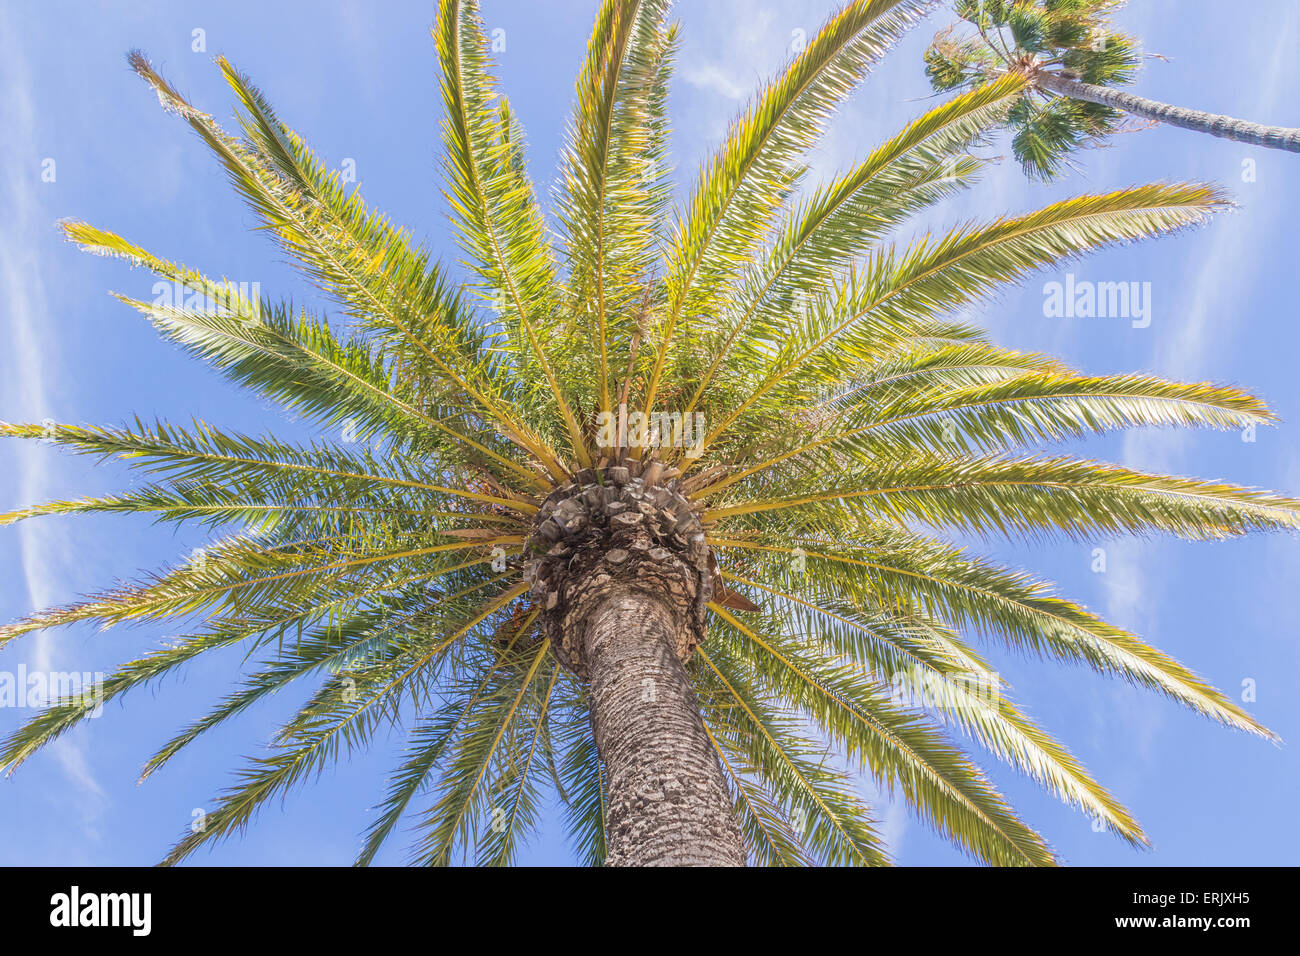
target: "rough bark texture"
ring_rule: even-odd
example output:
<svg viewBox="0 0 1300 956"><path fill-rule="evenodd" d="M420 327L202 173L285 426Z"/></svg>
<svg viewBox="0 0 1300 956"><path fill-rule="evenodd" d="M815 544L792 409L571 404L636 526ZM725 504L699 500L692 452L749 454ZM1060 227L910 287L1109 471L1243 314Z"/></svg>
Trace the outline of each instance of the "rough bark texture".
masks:
<svg viewBox="0 0 1300 956"><path fill-rule="evenodd" d="M744 866L744 854L723 772L701 718L697 699L677 650L686 624L672 602L646 591L628 587L608 590L585 618L584 652L590 679L589 694L597 747L608 772L607 866Z"/></svg>
<svg viewBox="0 0 1300 956"><path fill-rule="evenodd" d="M1177 107L1118 90L1077 81L1045 70L1034 77L1035 84L1040 88L1068 97L1110 107L1136 116L1234 141L1300 153L1300 129L1268 126L1221 115Z"/></svg>

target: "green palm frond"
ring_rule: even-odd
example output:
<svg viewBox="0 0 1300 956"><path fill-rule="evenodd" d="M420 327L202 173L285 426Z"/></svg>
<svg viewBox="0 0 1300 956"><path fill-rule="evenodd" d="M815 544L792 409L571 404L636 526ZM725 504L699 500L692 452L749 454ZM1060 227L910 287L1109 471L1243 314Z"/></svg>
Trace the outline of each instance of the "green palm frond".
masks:
<svg viewBox="0 0 1300 956"><path fill-rule="evenodd" d="M795 297L812 295L835 277L835 270L871 248L871 244L909 217L967 184L981 165L962 153L1005 112L1011 99L1020 93L1021 81L1009 78L951 100L929 112L872 152L868 158L802 204L776 234L771 252L743 280L740 301L726 310L720 324L727 332L708 348L713 357L686 407L689 412L712 383L725 356L743 367L752 363L755 356L732 357L732 345L752 339L765 342ZM742 338L753 324L757 332Z"/></svg>
<svg viewBox="0 0 1300 956"><path fill-rule="evenodd" d="M717 737L706 727L706 731L724 769L735 796L734 811L738 816L748 856L756 865L777 866L796 866L811 865L816 862L802 848L803 833L797 832L790 818L769 788L762 783L760 767L747 756L740 735L734 734Z"/></svg>
<svg viewBox="0 0 1300 956"><path fill-rule="evenodd" d="M1146 842L1135 820L1060 744L1021 714L1007 696L1003 680L953 634L913 615L911 621L897 609L888 616L864 614L855 604L836 601L833 587L804 599L808 584L797 581L785 562L767 562L757 570L770 584L723 573L730 582L762 592L765 601L776 601L770 613L777 617L768 640L784 643L788 636L801 640L800 653L846 664L879 683L889 685L891 703L925 704L946 725L958 727L990 752L1048 788L1067 803L1078 806L1131 842Z"/></svg>
<svg viewBox="0 0 1300 956"><path fill-rule="evenodd" d="M1229 699L1175 661L1120 628L1108 624L1077 605L1054 595L1049 586L1024 572L1011 571L969 556L959 549L912 534L863 531L850 546L816 537L750 535L742 539L714 539L716 547L790 555L799 547L805 561L843 593L864 601L918 608L926 614L974 632L998 635L1011 647L1033 654L1086 664L1101 673L1118 676L1167 695L1185 705L1227 725L1269 737L1274 736Z"/></svg>
<svg viewBox="0 0 1300 956"><path fill-rule="evenodd" d="M515 820L523 802L525 816L535 816L528 787L535 762L536 728L543 720L558 668L549 655L549 643L544 639L528 649L525 658L514 666L493 669L473 708L468 712L462 734L458 736L433 793L437 800L424 812L419 823L425 833L415 848L415 861L427 865L448 864L457 842L477 846L490 859L509 860ZM520 766L514 765L518 748L517 731L522 727L533 731ZM474 835L476 820L487 824L485 831ZM515 792L502 801L503 791L510 789L513 777Z"/></svg>
<svg viewBox="0 0 1300 956"><path fill-rule="evenodd" d="M1011 457L965 458L919 454L908 461L884 460L873 468L844 471L835 481L799 473L781 477L780 484L750 495L742 503L722 504L706 512L707 519L719 520L772 511L801 510L816 514L829 508L865 518L937 522L967 531L1033 536L1058 531L1079 538L1097 534L1166 532L1192 540L1222 538L1258 530L1300 528L1300 502L1235 486L1141 473L1118 466L1068 458Z"/></svg>
<svg viewBox="0 0 1300 956"><path fill-rule="evenodd" d="M666 261L666 315L651 335L657 344L642 407L653 411L666 361L677 337L678 325L696 316L716 315L725 299L721 293L736 279L738 264L753 257L765 230L791 196L802 174L801 156L816 143L833 109L848 96L875 62L906 29L920 19L930 0L855 0L831 17L780 76L770 83L732 127L726 143L701 173L693 195L676 225Z"/></svg>
<svg viewBox="0 0 1300 956"><path fill-rule="evenodd" d="M221 839L247 826L257 810L268 800L284 793L337 758L342 749L366 745L378 727L394 719L400 698L411 693L419 704L427 698L438 669L458 641L493 615L497 615L523 592L517 586L477 606L472 613L459 615L430 632L422 629L400 630L348 667L333 674L291 721L278 731L272 755L252 761L240 776L240 784L224 793L203 827L192 832L173 847L164 864L175 864L209 841Z"/></svg>
<svg viewBox="0 0 1300 956"><path fill-rule="evenodd" d="M712 655L699 651L702 668L696 683L702 693L706 722L714 723L713 739L727 741L740 752L745 753L785 808L803 822L795 829L801 843L827 863L851 865L883 865L888 862L863 802L854 791L846 775L818 758L818 749L796 722L778 711L747 678L743 662L732 660L725 647L714 647Z"/></svg>
<svg viewBox="0 0 1300 956"><path fill-rule="evenodd" d="M541 215L528 182L520 171L522 143L510 116L491 107L493 95L485 42L473 0L454 0L441 6L434 32L441 61L445 115L443 127L450 200L456 212L461 241L477 265L492 301L496 302L518 352L527 350L528 361L518 363L522 371L533 364L542 372L554 402L554 410L562 417L575 456L584 465L589 462L581 430L548 352L559 323L554 312L554 266ZM548 455L547 467L558 476L554 458Z"/></svg>
<svg viewBox="0 0 1300 956"><path fill-rule="evenodd" d="M417 395L370 343L358 337L340 343L326 324L287 304L246 300L229 282L215 281L182 266L159 259L114 234L81 223L64 222L66 236L91 253L122 257L199 298L194 308L118 297L144 314L164 334L238 381L325 425L349 423L355 441L378 435L416 449L435 444L444 457L460 456L465 462L512 475L515 481L535 482L535 476L503 453L496 435L482 424L473 429L448 424L458 418L477 418L478 410L453 391L431 404L429 395Z"/></svg>
<svg viewBox="0 0 1300 956"><path fill-rule="evenodd" d="M981 300L1000 284L1017 281L1038 268L1067 261L1087 251L1196 225L1227 204L1222 193L1211 187L1195 185L1155 185L1062 201L1031 214L955 230L938 241L920 241L903 249L881 249L812 304L771 343L775 354L764 358L768 370L742 401L711 426L704 442L707 448L754 407L764 402L786 403L793 393L815 392L837 383L862 360L896 344L916 328L917 316L943 315Z"/></svg>
<svg viewBox="0 0 1300 956"><path fill-rule="evenodd" d="M608 804L608 784L606 771L601 761L592 731L590 712L580 694L573 694L566 708L552 708L551 738L555 748L561 755L554 772L556 788L564 805L564 825L580 863L590 866L602 866L606 858L608 842L605 824Z"/></svg>
<svg viewBox="0 0 1300 956"><path fill-rule="evenodd" d="M611 411L615 386L637 331L636 314L645 279L657 256L669 186L665 171L666 93L675 31L665 26L668 0L606 0L598 14L587 58L576 84L575 114L562 160L562 186L559 208L570 263L569 288L575 317L592 339L597 387L587 401L590 406Z"/></svg>
<svg viewBox="0 0 1300 956"><path fill-rule="evenodd" d="M891 705L886 693L851 667L830 662L793 644L784 628L771 631L762 625L748 626L724 609L714 606L720 640L738 639L749 645L746 656L780 698L802 709L851 760L855 758L888 786L898 786L912 807L954 842L988 862L1001 865L1048 865L1054 861L1042 838L1024 826L966 757L951 747L920 716Z"/></svg>
<svg viewBox="0 0 1300 956"><path fill-rule="evenodd" d="M506 659L502 654L487 668L487 672L470 694L454 697L442 706L437 714L427 719L412 731L408 745L408 756L392 779L388 793L381 807L382 812L368 829L364 846L357 860L357 865L369 865L406 810L410 802L425 785L428 778L454 739L456 732L488 691L488 686ZM536 618L536 611L512 630L506 649L507 654L521 647Z"/></svg>

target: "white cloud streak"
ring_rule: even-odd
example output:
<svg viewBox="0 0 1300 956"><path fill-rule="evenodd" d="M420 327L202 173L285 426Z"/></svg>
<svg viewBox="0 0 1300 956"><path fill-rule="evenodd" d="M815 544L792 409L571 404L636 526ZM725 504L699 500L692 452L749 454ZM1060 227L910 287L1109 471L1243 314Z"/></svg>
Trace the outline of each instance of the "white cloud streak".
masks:
<svg viewBox="0 0 1300 956"><path fill-rule="evenodd" d="M32 98L33 84L16 41L16 33L5 17L0 22L0 87L7 130L0 157L5 174L4 189L7 225L0 239L0 285L6 337L4 407L6 416L36 421L55 416L51 394L57 394L55 346L42 333L42 319L49 311L38 251L40 244L38 230L48 227L38 195L42 157L36 154L36 109ZM17 526L24 583L32 608L42 608L57 602L63 596L53 583L64 578L73 551L71 542L54 527L40 522L23 522ZM84 819L89 826L106 796L92 772L85 750L72 739L57 740L48 748L67 776L86 799ZM5 449L16 458L15 486L20 501L37 502L50 496L49 451L26 441ZM55 637L41 632L30 640L29 670L47 673L60 669Z"/></svg>
<svg viewBox="0 0 1300 956"><path fill-rule="evenodd" d="M1177 326L1152 346L1151 364L1160 374L1197 381L1208 376L1207 363L1216 352L1231 347L1241 324L1237 319L1264 258L1258 254L1260 237L1279 233L1282 224L1278 207L1268 205L1257 192L1248 220L1245 215L1222 217L1212 225L1213 236L1199 260L1188 262L1186 272L1196 278L1185 286L1181 301L1169 314L1177 318ZM1271 117L1297 83L1293 55L1300 30L1300 8L1294 7L1282 18L1263 18L1257 33L1242 38L1248 49L1273 51L1255 75L1259 96L1255 105L1260 117ZM1143 571L1142 545L1131 542L1109 546L1116 557L1125 557L1126 574L1108 574L1105 595L1108 617L1126 627L1140 626L1141 607L1155 604L1151 590L1156 586ZM1175 473L1185 470L1189 436L1186 430L1147 431L1131 430L1124 435L1121 462L1131 467ZM1258 155L1258 150L1243 149L1243 155Z"/></svg>

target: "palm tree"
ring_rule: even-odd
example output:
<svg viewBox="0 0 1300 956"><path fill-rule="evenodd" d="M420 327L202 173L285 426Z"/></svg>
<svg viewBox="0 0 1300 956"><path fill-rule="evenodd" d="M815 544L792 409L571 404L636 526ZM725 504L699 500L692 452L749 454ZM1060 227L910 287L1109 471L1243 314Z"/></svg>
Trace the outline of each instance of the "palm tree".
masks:
<svg viewBox="0 0 1300 956"><path fill-rule="evenodd" d="M965 152L1024 96L1024 78L1004 76L926 112L830 183L798 199L805 155L835 107L926 7L924 0L855 0L838 12L741 115L678 212L670 213L664 100L677 27L666 23L668 0L605 0L580 72L552 230L531 190L516 115L494 91L476 2L443 0L434 31L442 72L447 193L472 280L463 287L317 159L243 74L218 61L240 104L238 136L189 103L136 52L131 65L212 150L268 231L348 317L346 337L306 310L239 292L85 222L64 224L69 239L196 291L184 304L127 300L169 337L258 393L361 441L307 444L139 421L125 427L2 425L0 432L127 460L154 477L120 494L50 503L3 516L5 522L51 513L127 512L224 531L195 558L142 580L4 627L0 641L71 622L189 621L187 635L121 667L94 700L59 700L4 741L0 764L11 770L103 702L171 672L207 651L240 645L254 664L242 683L147 761L146 778L206 731L301 678L316 686L264 756L248 763L197 832L185 831L166 863L245 827L258 809L399 719L411 721L405 748L358 855L367 864L410 809L415 863L511 862L554 791L580 859L601 864L882 863L888 858L851 774L869 772L972 857L995 864L1053 864L1047 841L1021 820L951 735L959 731L1135 845L1146 841L1135 819L1064 748L1017 709L972 640L987 635L1044 658L1075 662L1158 691L1225 725L1269 736L1247 713L1166 655L1051 592L1047 585L943 542L944 530L1033 536L1166 532L1197 540L1300 525L1298 503L1258 492L1022 449L1128 425L1243 427L1272 420L1259 400L1229 388L1137 376L1082 376L1048 357L1003 349L949 316L1032 272L1104 246L1201 224L1227 200L1212 186L1165 183L1082 197L902 246L889 235L913 215L974 181L983 164Z"/></svg>
<svg viewBox="0 0 1300 956"><path fill-rule="evenodd" d="M1005 73L1021 74L1028 81L1024 97L1008 115L1008 124L1015 132L1013 148L1028 176L1050 180L1063 168L1069 151L1114 133L1126 115L1244 143L1300 153L1300 129L1271 126L1171 105L1113 88L1133 82L1140 62L1137 40L1114 30L1109 18L1126 0L953 0L953 13L973 28L971 34L957 34L955 25L938 34L924 57L933 88L942 91L972 88Z"/></svg>

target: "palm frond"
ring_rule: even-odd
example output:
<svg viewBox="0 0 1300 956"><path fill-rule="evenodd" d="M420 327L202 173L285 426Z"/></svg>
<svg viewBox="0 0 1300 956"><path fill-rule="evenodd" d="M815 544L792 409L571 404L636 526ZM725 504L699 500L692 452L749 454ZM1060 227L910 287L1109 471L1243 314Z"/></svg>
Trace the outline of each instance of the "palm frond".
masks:
<svg viewBox="0 0 1300 956"><path fill-rule="evenodd" d="M666 259L666 315L653 334L657 342L642 405L647 412L654 410L664 367L681 322L721 312L722 293L738 275L737 263L747 261L771 222L793 192L802 174L799 158L816 142L834 108L850 94L875 62L931 6L930 0L855 0L834 14L781 74L765 87L751 106L734 122L726 142L701 174L693 194L679 218Z"/></svg>
<svg viewBox="0 0 1300 956"><path fill-rule="evenodd" d="M490 106L493 97L486 46L474 0L451 0L441 5L434 33L442 66L442 91L446 114L443 127L450 200L455 210L462 244L476 263L491 298L501 304L501 318L518 330L514 337L517 351L530 350L528 354L543 374L556 410L564 422L573 453L584 467L590 463L582 432L547 350L558 324L553 311L554 267L541 214L520 165L521 138L508 113L502 115ZM547 464L557 478L553 460Z"/></svg>

